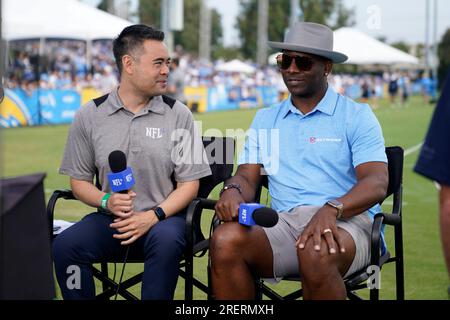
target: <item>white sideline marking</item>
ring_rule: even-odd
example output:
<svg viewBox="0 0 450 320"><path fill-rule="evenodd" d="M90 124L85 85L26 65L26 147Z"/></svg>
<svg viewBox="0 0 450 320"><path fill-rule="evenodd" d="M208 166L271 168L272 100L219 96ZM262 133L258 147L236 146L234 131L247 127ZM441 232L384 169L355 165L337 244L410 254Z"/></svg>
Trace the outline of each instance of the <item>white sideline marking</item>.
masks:
<svg viewBox="0 0 450 320"><path fill-rule="evenodd" d="M415 152L420 149L423 144L423 142L420 143L412 147L407 149L404 153L404 157L405 157ZM436 182L434 180L434 184L437 190L440 190L440 185Z"/></svg>
<svg viewBox="0 0 450 320"><path fill-rule="evenodd" d="M385 205L393 205L393 201L391 200L387 201L385 201L384 200L383 205L387 204ZM408 204L408 202L404 201L403 202L403 206L407 206Z"/></svg>
<svg viewBox="0 0 450 320"><path fill-rule="evenodd" d="M434 184L437 190L440 191L441 189L441 187L439 183L435 181L434 180Z"/></svg>
<svg viewBox="0 0 450 320"><path fill-rule="evenodd" d="M404 158L405 157L417 151L422 147L423 143L424 142L422 142L418 144L405 150L404 154Z"/></svg>

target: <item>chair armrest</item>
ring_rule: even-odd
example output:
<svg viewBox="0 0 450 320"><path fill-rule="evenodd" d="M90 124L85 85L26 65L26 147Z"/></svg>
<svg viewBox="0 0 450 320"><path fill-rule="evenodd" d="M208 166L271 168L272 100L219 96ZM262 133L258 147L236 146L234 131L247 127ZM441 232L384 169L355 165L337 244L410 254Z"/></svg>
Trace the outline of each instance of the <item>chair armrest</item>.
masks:
<svg viewBox="0 0 450 320"><path fill-rule="evenodd" d="M401 216L398 214L382 213L378 213L383 216L383 221L382 219L383 224L395 226L398 225L400 225L401 221Z"/></svg>
<svg viewBox="0 0 450 320"><path fill-rule="evenodd" d="M63 199L70 200L76 200L75 196L74 196L72 191L67 189L65 190L55 190L49 200L46 210L50 225L50 232L51 236L53 233L53 227L54 211L57 200L61 198Z"/></svg>
<svg viewBox="0 0 450 320"><path fill-rule="evenodd" d="M401 224L401 217L399 214L379 213L375 215L373 224L372 228L371 239L371 265L379 265L380 259L380 245L382 225L389 225L396 226Z"/></svg>
<svg viewBox="0 0 450 320"><path fill-rule="evenodd" d="M393 204L392 211L391 213L395 215L401 216L402 210L402 197L403 199L402 192L402 187L400 184L399 191L393 194Z"/></svg>
<svg viewBox="0 0 450 320"><path fill-rule="evenodd" d="M202 198L197 198L192 201L188 207L186 215L186 239L187 243L186 247L189 254L193 254L193 247L196 242L195 235L195 226L200 230L201 226L200 223L201 219L201 215L203 211L203 209L207 209L214 210L217 200L214 200Z"/></svg>
<svg viewBox="0 0 450 320"><path fill-rule="evenodd" d="M371 265L374 265L379 266L380 260L380 250L381 232L383 223L383 219L384 217L383 213L379 213L375 215L374 220L372 227L371 238Z"/></svg>

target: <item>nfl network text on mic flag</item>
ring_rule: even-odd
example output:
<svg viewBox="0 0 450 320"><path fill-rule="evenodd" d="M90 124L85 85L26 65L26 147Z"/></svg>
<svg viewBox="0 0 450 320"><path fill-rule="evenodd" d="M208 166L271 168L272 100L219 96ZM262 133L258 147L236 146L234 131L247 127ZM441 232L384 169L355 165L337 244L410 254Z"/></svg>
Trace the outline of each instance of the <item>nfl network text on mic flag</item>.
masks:
<svg viewBox="0 0 450 320"><path fill-rule="evenodd" d="M270 208L268 208L258 203L241 203L239 207L238 216L239 219L238 222L243 225L249 226L258 225L264 227L272 227L277 224L278 220L278 215L276 211Z"/></svg>
<svg viewBox="0 0 450 320"><path fill-rule="evenodd" d="M126 156L124 152L120 150L115 150L110 153L108 157L108 161L112 172L108 174L108 180L112 191L114 192L125 193L132 188L135 183L131 167L127 167L127 161Z"/></svg>
<svg viewBox="0 0 450 320"><path fill-rule="evenodd" d="M119 192L130 189L134 186L135 182L133 175L132 170L129 166L125 170L117 173L109 173L108 176L108 180L112 191L115 192Z"/></svg>

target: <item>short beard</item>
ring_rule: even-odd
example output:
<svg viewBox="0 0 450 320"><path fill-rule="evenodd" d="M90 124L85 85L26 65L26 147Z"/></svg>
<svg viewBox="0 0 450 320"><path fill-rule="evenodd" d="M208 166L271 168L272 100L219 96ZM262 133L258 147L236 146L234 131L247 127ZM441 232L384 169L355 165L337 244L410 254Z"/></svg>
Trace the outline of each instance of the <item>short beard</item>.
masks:
<svg viewBox="0 0 450 320"><path fill-rule="evenodd" d="M296 94L294 92L292 95L299 98L306 99L310 98L314 96L315 92L312 92L311 90L307 90L304 92Z"/></svg>
<svg viewBox="0 0 450 320"><path fill-rule="evenodd" d="M324 83L320 83L316 86L312 85L308 86L302 93L291 93L293 96L304 99L308 99L313 97L319 93L324 89L326 90L327 86L327 84L325 81ZM312 90L315 88L317 88L317 90Z"/></svg>

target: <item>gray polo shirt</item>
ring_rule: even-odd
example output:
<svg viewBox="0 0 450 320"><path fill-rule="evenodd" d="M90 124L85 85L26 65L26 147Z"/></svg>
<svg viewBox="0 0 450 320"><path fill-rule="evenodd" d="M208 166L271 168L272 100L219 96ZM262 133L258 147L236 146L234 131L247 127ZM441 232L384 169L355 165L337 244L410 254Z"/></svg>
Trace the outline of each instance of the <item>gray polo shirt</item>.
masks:
<svg viewBox="0 0 450 320"><path fill-rule="evenodd" d="M134 211L143 211L148 210L164 201L175 188L175 181L180 182L192 181L211 174L210 169L201 138L201 134L196 129L191 111L184 105L178 101L162 96L155 96L149 102L139 113L133 114L125 108L119 97L116 89L112 93L89 102L78 110L70 129L61 166L59 172L79 180L92 181L97 169L103 192L111 192L107 177L110 170L108 159L109 154L115 150L122 150L127 157L127 165L132 168L136 183L133 188L137 195L134 204Z"/></svg>

